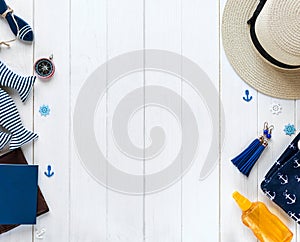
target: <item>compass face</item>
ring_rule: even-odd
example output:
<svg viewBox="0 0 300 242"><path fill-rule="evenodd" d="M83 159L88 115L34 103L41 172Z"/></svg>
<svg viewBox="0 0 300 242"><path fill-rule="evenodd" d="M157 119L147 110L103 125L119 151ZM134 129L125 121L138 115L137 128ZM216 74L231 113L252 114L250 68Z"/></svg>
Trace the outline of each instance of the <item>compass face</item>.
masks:
<svg viewBox="0 0 300 242"><path fill-rule="evenodd" d="M54 65L52 61L46 58L45 58L38 60L35 64L34 69L35 67L35 71L40 78L51 78L54 73L55 69Z"/></svg>

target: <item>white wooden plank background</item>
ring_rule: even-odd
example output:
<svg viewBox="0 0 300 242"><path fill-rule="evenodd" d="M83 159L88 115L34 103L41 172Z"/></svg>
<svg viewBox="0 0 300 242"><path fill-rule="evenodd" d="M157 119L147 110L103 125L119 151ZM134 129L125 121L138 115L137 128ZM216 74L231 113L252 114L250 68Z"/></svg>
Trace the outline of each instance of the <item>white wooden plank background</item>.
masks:
<svg viewBox="0 0 300 242"><path fill-rule="evenodd" d="M294 241L299 241L299 232L295 223L263 195L259 187L264 175L292 138L283 134L284 125L291 123L298 127L299 102L276 99L260 94L242 81L233 70L227 60L222 47L220 28L222 13L226 0L212 1L186 0L142 0L121 1L115 0L65 1L27 0L21 1L7 0L8 4L22 17L31 24L35 32L35 43L30 45L15 41L10 49L4 48L0 50L0 59L16 72L25 75L33 74L33 64L36 59L53 54L57 70L54 77L49 81L37 80L32 97L25 105L20 102L15 93L11 93L19 109L24 124L39 134L39 140L22 148L29 163L39 164L39 183L50 208L50 212L38 218L36 226L21 226L0 236L0 242L38 242L34 232L46 229L43 242L100 242L104 241L191 242L197 241L204 242L220 241L225 242L256 241L250 230L243 225L240 218L241 212L231 197L233 191L238 190L252 200L260 200L266 203L270 210L280 217L294 233ZM199 180L199 175L207 154L212 134L209 114L203 98L192 91L182 78L153 71L141 71L122 77L112 86L107 86L114 67L106 64L107 88L95 112L95 134L104 156L116 166L130 172L143 175L145 180L138 186L144 189L142 195L130 195L113 191L107 186L101 185L89 175L79 158L73 136L73 114L79 92L85 81L96 68L113 58L130 51L156 49L170 51L186 57L193 61L205 71L218 92L226 115L220 115L220 130L225 132L223 149L219 150L220 155L217 166L205 180ZM189 104L198 123L200 142L197 156L192 166L182 178L171 186L159 192L146 194L147 175L168 165L180 150L180 122L190 122L182 116L184 112L181 100L173 100L165 94L164 101L182 110L177 122L164 110L158 107L142 107L128 123L128 135L133 143L143 150L139 163L118 150L112 132L112 120L116 108L126 94L140 87L145 91L139 102L144 103L153 93L147 91L147 86L164 86L176 93ZM260 132L266 119L275 126L273 140L247 179L241 175L229 160L239 152ZM150 132L154 124L162 127L167 135L164 151L154 159L148 161L146 149L151 143ZM0 39L9 39L12 34L4 21L0 21ZM278 103L284 108L281 114L275 116L268 110L273 102ZM38 111L40 106L45 104L50 106L50 116L42 117ZM48 179L44 174L49 164L56 174ZM242 100L246 89L254 99L248 103ZM106 182L113 176L106 167L102 167L106 171ZM178 65L178 73L182 71L182 66ZM182 152L181 163L186 160Z"/></svg>

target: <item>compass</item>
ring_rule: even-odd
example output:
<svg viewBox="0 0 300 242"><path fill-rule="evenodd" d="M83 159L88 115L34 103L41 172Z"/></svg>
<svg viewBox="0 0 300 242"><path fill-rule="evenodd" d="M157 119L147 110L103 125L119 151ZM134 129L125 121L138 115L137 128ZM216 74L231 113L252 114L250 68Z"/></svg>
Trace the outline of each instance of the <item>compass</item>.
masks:
<svg viewBox="0 0 300 242"><path fill-rule="evenodd" d="M34 65L34 69L36 73L40 78L44 79L48 79L52 77L55 71L55 67L53 61L52 62L53 56L52 54L49 58L42 58L36 61L36 62Z"/></svg>

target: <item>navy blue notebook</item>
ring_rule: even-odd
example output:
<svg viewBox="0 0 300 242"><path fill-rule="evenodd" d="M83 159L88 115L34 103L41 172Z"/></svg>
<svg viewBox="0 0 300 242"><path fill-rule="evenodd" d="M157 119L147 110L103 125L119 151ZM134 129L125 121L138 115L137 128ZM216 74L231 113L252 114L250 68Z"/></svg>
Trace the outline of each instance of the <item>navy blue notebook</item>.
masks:
<svg viewBox="0 0 300 242"><path fill-rule="evenodd" d="M6 165L0 164L0 224L35 224L36 222L37 205L38 185L38 166L34 165Z"/></svg>

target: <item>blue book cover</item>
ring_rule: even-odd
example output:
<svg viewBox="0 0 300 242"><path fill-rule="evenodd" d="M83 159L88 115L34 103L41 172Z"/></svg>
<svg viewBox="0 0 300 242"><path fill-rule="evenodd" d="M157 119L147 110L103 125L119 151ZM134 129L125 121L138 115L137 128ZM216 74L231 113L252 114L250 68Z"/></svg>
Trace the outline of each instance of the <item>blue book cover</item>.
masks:
<svg viewBox="0 0 300 242"><path fill-rule="evenodd" d="M36 224L37 203L38 185L38 166L34 165L8 165L0 164L0 224Z"/></svg>

